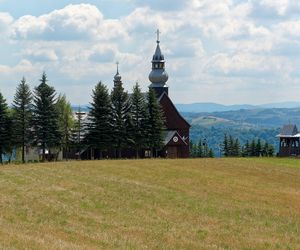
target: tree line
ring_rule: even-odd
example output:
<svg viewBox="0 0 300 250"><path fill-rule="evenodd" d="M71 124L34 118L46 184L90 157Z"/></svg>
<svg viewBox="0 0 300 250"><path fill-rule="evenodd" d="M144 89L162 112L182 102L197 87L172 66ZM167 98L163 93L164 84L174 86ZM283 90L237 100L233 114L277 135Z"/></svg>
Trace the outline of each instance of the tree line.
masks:
<svg viewBox="0 0 300 250"><path fill-rule="evenodd" d="M160 150L163 144L164 119L161 107L157 100L154 90L150 89L146 96L142 92L137 82L131 95L124 91L121 83L115 85L111 93L103 83L99 82L92 91L92 101L90 105L87 122L83 121L82 112L76 112L76 117L74 117L71 105L64 95L58 95L53 87L48 84L47 76L44 72L38 85L32 92L24 77L17 87L12 106L8 105L0 92L0 163L2 163L4 154L11 155L16 148L21 149L21 159L24 164L26 157L26 147L36 147L40 149L41 160L46 161L46 155L51 155L53 161L57 156L59 151L63 151L65 158L69 158L69 153L74 150L78 152L87 147L100 150L100 159L104 151L113 150L116 158L122 157L122 149L134 149L138 158L140 148L149 148L152 157L156 150Z"/></svg>
<svg viewBox="0 0 300 250"><path fill-rule="evenodd" d="M195 158L214 158L214 154L213 149L209 147L207 142L206 139L202 140L201 138L197 143L195 143L192 141L190 141L190 157Z"/></svg>
<svg viewBox="0 0 300 250"><path fill-rule="evenodd" d="M222 146L222 153L224 157L270 157L274 156L275 150L274 146L273 145L268 143L269 142L264 142L263 143L261 139L254 139L250 142L248 141L243 145L242 146L238 138L234 138L233 136L225 134Z"/></svg>

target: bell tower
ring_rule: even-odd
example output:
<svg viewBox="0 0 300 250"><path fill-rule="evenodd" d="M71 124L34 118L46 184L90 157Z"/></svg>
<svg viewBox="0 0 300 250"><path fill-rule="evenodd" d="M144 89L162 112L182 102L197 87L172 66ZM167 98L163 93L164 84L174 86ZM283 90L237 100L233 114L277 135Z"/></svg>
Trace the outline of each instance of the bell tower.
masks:
<svg viewBox="0 0 300 250"><path fill-rule="evenodd" d="M120 85L122 86L121 74L120 76L119 71L119 62L116 62L117 67L117 71L114 77L114 87L118 86L116 85Z"/></svg>
<svg viewBox="0 0 300 250"><path fill-rule="evenodd" d="M152 70L149 75L149 79L151 83L152 84L148 87L154 89L158 98L160 96L165 92L168 96L168 85L167 87L166 83L168 80L168 75L166 71L165 70L165 60L160 48L160 41L159 37L160 33L158 29L157 31L157 44L155 52L152 59Z"/></svg>

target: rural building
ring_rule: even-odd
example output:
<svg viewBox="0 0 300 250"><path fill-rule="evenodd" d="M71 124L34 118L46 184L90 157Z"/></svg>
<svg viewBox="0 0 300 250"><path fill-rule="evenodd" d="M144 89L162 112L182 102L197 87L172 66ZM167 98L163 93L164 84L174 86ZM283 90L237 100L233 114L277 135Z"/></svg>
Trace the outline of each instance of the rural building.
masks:
<svg viewBox="0 0 300 250"><path fill-rule="evenodd" d="M300 156L300 134L298 130L296 125L292 124L287 124L289 125L284 125L281 130L279 135L276 136L280 139L279 149L279 153L277 154L281 157L296 156Z"/></svg>
<svg viewBox="0 0 300 250"><path fill-rule="evenodd" d="M166 83L168 80L168 75L165 69L165 60L160 48L159 34L158 36L156 49L152 59L152 69L149 75L149 79L151 83L149 87L155 91L158 100L161 105L164 114L166 131L164 137L164 146L162 150L153 153L156 157L175 158L189 158L189 135L190 125L180 114L171 100L168 94L169 94L168 87ZM97 150L91 150L90 148L86 148L79 153L81 159L91 159L98 158ZM131 158L136 156L135 150L131 149L124 149L122 152L122 157ZM122 85L122 78L117 67L117 72L114 77L114 86L118 85ZM140 157L150 157L151 151L145 148L139 152ZM104 153L104 157L110 158L115 156L115 151ZM88 118L85 113L83 123L88 123Z"/></svg>
<svg viewBox="0 0 300 250"><path fill-rule="evenodd" d="M169 94L168 87L166 83L168 80L168 75L165 69L165 60L160 48L159 31L157 33L157 44L155 52L152 59L152 70L149 75L149 79L151 83L150 88L154 89L155 92L163 110L165 118L165 124L166 130L164 143L165 147L162 153L164 157L173 158L185 158L189 157L189 133L190 125L180 114L171 100L168 94Z"/></svg>

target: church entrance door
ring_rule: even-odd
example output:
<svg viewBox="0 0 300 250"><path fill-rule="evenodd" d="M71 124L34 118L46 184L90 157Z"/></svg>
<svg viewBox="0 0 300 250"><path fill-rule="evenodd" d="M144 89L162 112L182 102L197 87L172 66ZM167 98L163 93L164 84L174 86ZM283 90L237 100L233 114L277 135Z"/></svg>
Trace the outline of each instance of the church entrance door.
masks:
<svg viewBox="0 0 300 250"><path fill-rule="evenodd" d="M168 152L168 158L178 158L178 148L175 146L169 146L167 150Z"/></svg>

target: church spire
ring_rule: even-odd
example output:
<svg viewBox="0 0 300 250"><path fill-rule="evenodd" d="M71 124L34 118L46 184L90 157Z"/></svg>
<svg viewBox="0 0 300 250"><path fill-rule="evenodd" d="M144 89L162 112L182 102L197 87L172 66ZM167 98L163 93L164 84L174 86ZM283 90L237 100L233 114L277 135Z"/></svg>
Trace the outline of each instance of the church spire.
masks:
<svg viewBox="0 0 300 250"><path fill-rule="evenodd" d="M122 86L121 75L119 73L119 62L116 62L117 67L117 71L114 77L114 83L115 87L117 84L121 84Z"/></svg>
<svg viewBox="0 0 300 250"><path fill-rule="evenodd" d="M160 48L160 31L158 30L156 31L157 39L157 44L155 52L152 59L152 70L149 75L149 79L152 84L149 87L154 89L157 93L157 95L161 95L165 91L168 95L168 88L166 84L168 80L168 75L166 71L165 70L165 60Z"/></svg>

